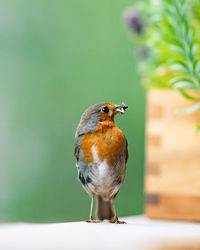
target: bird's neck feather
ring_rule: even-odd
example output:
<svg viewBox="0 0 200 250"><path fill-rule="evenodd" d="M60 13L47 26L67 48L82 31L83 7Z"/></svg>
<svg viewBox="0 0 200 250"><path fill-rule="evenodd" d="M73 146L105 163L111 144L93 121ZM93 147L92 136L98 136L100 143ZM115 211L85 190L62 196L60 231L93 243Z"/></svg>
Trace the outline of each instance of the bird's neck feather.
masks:
<svg viewBox="0 0 200 250"><path fill-rule="evenodd" d="M99 122L98 126L96 127L96 131L102 131L107 129L112 128L116 126L114 122L114 120L107 120Z"/></svg>

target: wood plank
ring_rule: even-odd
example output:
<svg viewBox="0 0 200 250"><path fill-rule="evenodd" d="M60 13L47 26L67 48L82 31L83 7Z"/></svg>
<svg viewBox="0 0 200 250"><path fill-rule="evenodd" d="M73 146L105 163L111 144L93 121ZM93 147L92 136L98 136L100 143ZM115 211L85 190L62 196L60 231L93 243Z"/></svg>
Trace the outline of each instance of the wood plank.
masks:
<svg viewBox="0 0 200 250"><path fill-rule="evenodd" d="M146 199L146 205L145 212L150 218L165 219L183 220L196 221L200 221L200 197L198 196L194 196L172 195L154 194L156 193L152 194L147 194Z"/></svg>
<svg viewBox="0 0 200 250"><path fill-rule="evenodd" d="M200 123L200 110L187 115L178 114L175 110L188 107L195 103L182 97L178 91L170 90L153 90L148 92L147 97L147 112L146 135L146 168L145 191L148 195L151 194L151 198L147 200L154 200L154 204L147 202L146 212L149 217L153 218L193 220L200 221L200 133L195 132L195 126ZM160 200L159 204L155 205L155 200ZM157 197L153 196L155 193Z"/></svg>

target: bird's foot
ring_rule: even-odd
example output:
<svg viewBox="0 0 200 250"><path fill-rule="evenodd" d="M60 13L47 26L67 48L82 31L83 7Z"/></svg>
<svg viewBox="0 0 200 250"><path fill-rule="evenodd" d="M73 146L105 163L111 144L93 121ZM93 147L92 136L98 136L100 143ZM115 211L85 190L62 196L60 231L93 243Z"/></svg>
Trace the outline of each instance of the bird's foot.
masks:
<svg viewBox="0 0 200 250"><path fill-rule="evenodd" d="M100 223L102 221L94 220L93 217L90 217L89 220L84 221L87 223Z"/></svg>
<svg viewBox="0 0 200 250"><path fill-rule="evenodd" d="M116 224L125 224L127 223L123 221L119 221L117 216L115 216L112 220L108 221L111 223Z"/></svg>

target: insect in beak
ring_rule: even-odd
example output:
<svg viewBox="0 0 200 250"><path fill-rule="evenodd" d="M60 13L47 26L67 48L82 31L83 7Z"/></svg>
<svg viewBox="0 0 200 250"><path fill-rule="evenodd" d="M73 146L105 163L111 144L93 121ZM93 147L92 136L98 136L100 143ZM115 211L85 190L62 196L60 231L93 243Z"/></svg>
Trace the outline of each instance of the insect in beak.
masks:
<svg viewBox="0 0 200 250"><path fill-rule="evenodd" d="M121 112L119 113L124 114L125 110L129 107L126 105L124 104L126 103L122 103L122 105L116 105L116 111Z"/></svg>

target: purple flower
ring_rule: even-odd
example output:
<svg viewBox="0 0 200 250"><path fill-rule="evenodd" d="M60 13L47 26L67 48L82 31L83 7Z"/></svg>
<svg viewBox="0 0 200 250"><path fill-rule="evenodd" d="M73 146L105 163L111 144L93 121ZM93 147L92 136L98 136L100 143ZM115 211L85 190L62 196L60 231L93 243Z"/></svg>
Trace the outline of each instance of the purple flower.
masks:
<svg viewBox="0 0 200 250"><path fill-rule="evenodd" d="M140 35L142 33L143 27L144 26L143 23L140 13L136 10L132 8L130 8L126 11L125 11L124 15L124 19L127 25L132 32L137 34Z"/></svg>

